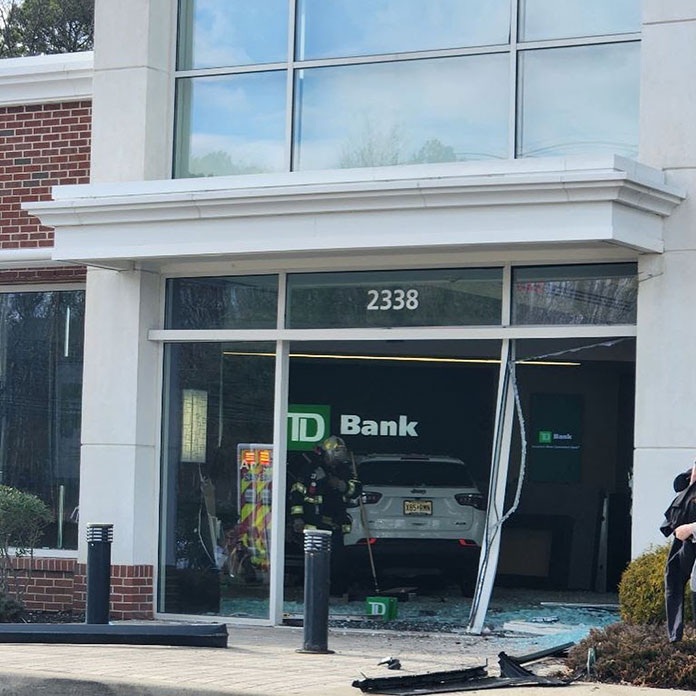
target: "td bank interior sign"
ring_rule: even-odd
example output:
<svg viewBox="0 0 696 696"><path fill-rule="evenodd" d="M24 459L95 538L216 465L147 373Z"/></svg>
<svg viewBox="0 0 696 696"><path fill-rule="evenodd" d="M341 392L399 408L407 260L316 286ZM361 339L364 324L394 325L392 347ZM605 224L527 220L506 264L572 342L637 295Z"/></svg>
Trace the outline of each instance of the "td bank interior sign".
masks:
<svg viewBox="0 0 696 696"><path fill-rule="evenodd" d="M583 400L582 395L572 394L538 394L531 394L531 431L533 435L530 443L531 453L531 480L540 483L575 483L581 481Z"/></svg>
<svg viewBox="0 0 696 696"><path fill-rule="evenodd" d="M288 406L288 450L311 450L326 437L332 434L330 430L331 424L331 407L327 405L292 405ZM399 415L394 419L377 421L365 418L357 414L341 414L338 435L351 435L393 437L418 437L417 427L419 422L408 419L408 415Z"/></svg>

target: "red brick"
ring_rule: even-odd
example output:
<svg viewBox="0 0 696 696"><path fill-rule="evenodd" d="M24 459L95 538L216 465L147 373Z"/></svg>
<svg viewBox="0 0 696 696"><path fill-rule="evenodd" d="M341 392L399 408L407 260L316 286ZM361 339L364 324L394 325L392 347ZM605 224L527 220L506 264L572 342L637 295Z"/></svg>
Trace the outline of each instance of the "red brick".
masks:
<svg viewBox="0 0 696 696"><path fill-rule="evenodd" d="M36 200L50 200L51 186L69 183L85 183L89 181L90 134L91 124L91 103L86 101L0 108L0 132L5 130L12 134L0 136L0 181L16 182L0 190L0 248L31 248L52 246L53 240L52 230L41 225L38 219L21 210L21 203ZM28 269L17 271L0 271L0 282L8 283L72 281L85 278L85 269ZM65 570L69 567L60 559L48 567ZM49 175L39 178L30 178L37 174Z"/></svg>

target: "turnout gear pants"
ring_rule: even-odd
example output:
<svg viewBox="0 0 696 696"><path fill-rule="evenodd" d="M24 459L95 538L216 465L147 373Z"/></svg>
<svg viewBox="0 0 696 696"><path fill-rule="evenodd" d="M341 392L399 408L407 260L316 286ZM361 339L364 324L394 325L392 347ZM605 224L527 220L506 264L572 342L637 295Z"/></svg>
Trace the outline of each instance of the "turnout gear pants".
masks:
<svg viewBox="0 0 696 696"><path fill-rule="evenodd" d="M668 637L670 642L681 641L683 635L684 617L684 588L692 573L696 556L696 545L690 540L683 542L675 537L672 542L665 568L665 597ZM696 599L693 586L691 587L692 607Z"/></svg>

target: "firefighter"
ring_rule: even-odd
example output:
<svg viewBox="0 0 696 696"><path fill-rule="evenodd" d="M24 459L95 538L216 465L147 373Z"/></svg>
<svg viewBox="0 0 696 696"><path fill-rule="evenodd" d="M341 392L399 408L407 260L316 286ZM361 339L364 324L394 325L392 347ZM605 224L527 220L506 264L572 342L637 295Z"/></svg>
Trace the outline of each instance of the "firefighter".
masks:
<svg viewBox="0 0 696 696"><path fill-rule="evenodd" d="M306 465L291 488L290 495L290 511L294 532L300 534L306 529L323 529L332 531L331 568L331 594L343 594L347 588L347 578L344 542L344 535L351 531L351 518L347 511L347 506L357 500L362 492L362 485L352 474L350 455L344 441L339 437L331 435L314 452L306 458Z"/></svg>

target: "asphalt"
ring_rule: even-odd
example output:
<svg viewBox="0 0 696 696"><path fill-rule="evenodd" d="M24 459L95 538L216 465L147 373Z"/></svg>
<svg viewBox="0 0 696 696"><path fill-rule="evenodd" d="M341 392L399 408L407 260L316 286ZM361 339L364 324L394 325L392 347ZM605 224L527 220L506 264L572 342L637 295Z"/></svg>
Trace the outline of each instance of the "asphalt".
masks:
<svg viewBox="0 0 696 696"><path fill-rule="evenodd" d="M62 696L200 696L215 694L242 696L273 696L298 694L304 696L358 696L362 693L350 683L361 675L383 676L468 667L482 664L487 658L494 674L500 649L514 655L522 652L520 640L513 637L475 637L455 634L397 633L390 631L331 631L328 646L336 652L332 655L308 655L295 652L302 644L302 629L229 626L230 635L227 649L171 647L99 645L0 644L0 694ZM557 692L573 696L664 696L664 690L583 682L564 687L523 687L466 693L551 696ZM376 663L386 656L398 657L403 665L400 672L388 671ZM673 690L675 696L694 692ZM552 671L559 666L551 664L545 668Z"/></svg>

